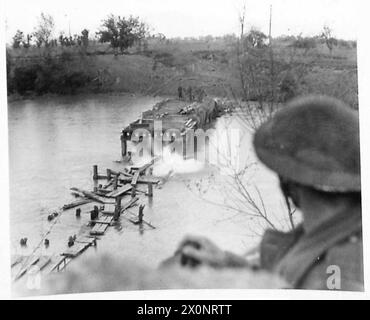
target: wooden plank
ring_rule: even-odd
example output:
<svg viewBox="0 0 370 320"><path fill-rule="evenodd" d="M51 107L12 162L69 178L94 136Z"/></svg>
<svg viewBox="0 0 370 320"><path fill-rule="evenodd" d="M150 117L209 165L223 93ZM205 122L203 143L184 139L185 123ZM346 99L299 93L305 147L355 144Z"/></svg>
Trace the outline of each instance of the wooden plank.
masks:
<svg viewBox="0 0 370 320"><path fill-rule="evenodd" d="M47 256L41 256L39 261L36 263L38 264L36 264L39 269L39 270L43 270L51 261L51 258Z"/></svg>
<svg viewBox="0 0 370 320"><path fill-rule="evenodd" d="M71 203L67 204L62 207L62 211L63 209L64 211L69 209L74 208L78 206L86 204L91 202L93 200L89 199L81 199L76 201L75 201Z"/></svg>
<svg viewBox="0 0 370 320"><path fill-rule="evenodd" d="M109 216L103 216L101 219L97 220L91 220L90 222L97 224L108 224L108 225L112 223L113 219L113 217Z"/></svg>
<svg viewBox="0 0 370 320"><path fill-rule="evenodd" d="M105 197L108 193L112 192L112 190L101 188L97 189L98 191L98 193L103 194Z"/></svg>
<svg viewBox="0 0 370 320"><path fill-rule="evenodd" d="M90 235L103 235L109 226L110 225L104 224L98 223L100 224L96 224L90 232Z"/></svg>
<svg viewBox="0 0 370 320"><path fill-rule="evenodd" d="M61 254L64 256L73 258L78 256L79 255L88 248L91 244L87 243L76 243L71 247L69 248L64 252Z"/></svg>
<svg viewBox="0 0 370 320"><path fill-rule="evenodd" d="M157 184L161 181L158 179L153 177L143 176L139 176L136 183L139 184L147 184L151 183L153 184ZM131 183L132 185L132 181L133 179L129 177L121 177L119 180L124 183Z"/></svg>
<svg viewBox="0 0 370 320"><path fill-rule="evenodd" d="M111 192L110 190L101 189L97 189L94 193L99 196L103 197L107 197L107 194Z"/></svg>
<svg viewBox="0 0 370 320"><path fill-rule="evenodd" d="M113 184L114 180L115 179L111 179L107 184L103 186L103 189L107 189L108 188Z"/></svg>
<svg viewBox="0 0 370 320"><path fill-rule="evenodd" d="M110 222L99 220L90 220L90 223L95 223L95 225L100 224L107 224L108 226L112 223Z"/></svg>
<svg viewBox="0 0 370 320"><path fill-rule="evenodd" d="M105 231L110 225L113 220L112 219L114 219L110 216L105 216L105 217L110 219L111 220L101 220L101 222L95 224L92 230L92 231L94 230L101 231L101 230Z"/></svg>
<svg viewBox="0 0 370 320"><path fill-rule="evenodd" d="M129 208L140 199L137 197L135 197L133 198L128 202L122 206L121 211L121 213L125 211L125 210Z"/></svg>
<svg viewBox="0 0 370 320"><path fill-rule="evenodd" d="M102 221L97 223L108 223L112 222L113 218L109 216L104 216L98 221Z"/></svg>
<svg viewBox="0 0 370 320"><path fill-rule="evenodd" d="M128 185L128 184L122 187L107 194L106 195L107 197L111 197L114 198L122 195L128 191L132 189L132 185Z"/></svg>
<svg viewBox="0 0 370 320"><path fill-rule="evenodd" d="M139 170L137 170L134 175L131 181L131 185L134 186L137 184L139 176L141 171Z"/></svg>
<svg viewBox="0 0 370 320"><path fill-rule="evenodd" d="M131 185L136 185L138 181L139 176L142 174L150 167L160 158L158 157L157 157L153 159L148 163L142 166L137 168L138 167L131 167L131 170L135 172L131 182Z"/></svg>
<svg viewBox="0 0 370 320"><path fill-rule="evenodd" d="M100 235L104 234L107 229L113 220L113 217L111 216L103 216L100 220L96 221L92 221L96 223L95 224L93 228L91 229L90 234L93 235Z"/></svg>
<svg viewBox="0 0 370 320"><path fill-rule="evenodd" d="M40 259L40 256L36 256L38 257L33 257L33 258L29 264L28 264L19 271L15 277L14 280L17 280L21 278L33 265L37 264Z"/></svg>
<svg viewBox="0 0 370 320"><path fill-rule="evenodd" d="M82 194L86 197L98 202L103 203L104 203L104 199L103 199L97 195L92 192L91 192L77 188L74 187L69 190L76 191Z"/></svg>
<svg viewBox="0 0 370 320"><path fill-rule="evenodd" d="M114 214L115 210L115 204L105 204L104 206L104 210L102 212L103 214L112 215Z"/></svg>
<svg viewBox="0 0 370 320"><path fill-rule="evenodd" d="M50 273L51 273L55 271L58 272L63 271L70 261L72 261L72 258L71 258L64 256L51 268Z"/></svg>
<svg viewBox="0 0 370 320"><path fill-rule="evenodd" d="M146 194L147 194L147 191L142 190L138 189L134 190L139 193Z"/></svg>
<svg viewBox="0 0 370 320"><path fill-rule="evenodd" d="M25 256L19 255L13 255L11 258L11 268L12 268L20 263L24 260Z"/></svg>
<svg viewBox="0 0 370 320"><path fill-rule="evenodd" d="M129 208L140 199L137 197L135 197L133 198L125 204L121 206L121 210L120 213L122 214L125 210ZM105 209L102 213L108 216L110 216L114 215L114 210L110 212L111 211L107 211Z"/></svg>
<svg viewBox="0 0 370 320"><path fill-rule="evenodd" d="M120 172L120 174L126 177L131 178L133 177L133 175L129 173L125 172Z"/></svg>
<svg viewBox="0 0 370 320"><path fill-rule="evenodd" d="M132 216L130 217L125 218L127 219L131 222L136 225L140 224L140 221L138 216L131 212L128 213ZM146 225L153 229L156 229L156 227L152 225L149 221L147 221L144 219L142 219L142 224L145 225Z"/></svg>
<svg viewBox="0 0 370 320"><path fill-rule="evenodd" d="M88 235L83 235L85 236L79 236L75 241L75 242L80 243L87 243L91 244L97 239L94 237L92 237Z"/></svg>
<svg viewBox="0 0 370 320"><path fill-rule="evenodd" d="M140 224L140 220L138 218L134 219L128 218L129 221L136 225ZM151 224L151 223L144 220L143 219L142 224L144 224L148 226L153 229L156 229L156 227Z"/></svg>

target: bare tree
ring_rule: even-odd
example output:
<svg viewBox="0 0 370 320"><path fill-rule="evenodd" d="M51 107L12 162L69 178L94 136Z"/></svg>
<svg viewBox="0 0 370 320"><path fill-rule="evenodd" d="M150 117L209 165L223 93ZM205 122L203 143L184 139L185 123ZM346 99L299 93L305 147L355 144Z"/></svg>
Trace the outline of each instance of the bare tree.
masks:
<svg viewBox="0 0 370 320"><path fill-rule="evenodd" d="M53 17L49 14L41 13L38 23L38 24L33 33L33 35L35 38L36 43L37 47L41 47L43 44L45 47L49 47L53 32L54 32L55 24Z"/></svg>
<svg viewBox="0 0 370 320"><path fill-rule="evenodd" d="M266 44L267 36L255 28L251 28L249 32L245 35L246 15L246 6L245 2L238 16L240 35L237 41L237 48L236 53L238 72L241 84L242 96L243 103L240 103L234 89L230 88L232 94L234 99L237 103L241 115L248 125L255 129L264 121L272 115L275 106L274 104L275 98L274 91L276 79L275 74L272 48L270 39L269 50ZM267 100L265 96L270 96ZM266 83L269 89L267 91Z"/></svg>
<svg viewBox="0 0 370 320"><path fill-rule="evenodd" d="M257 163L249 158L242 164L241 168L232 160L230 149L230 145L233 144L229 129L232 119L223 119L223 123L224 127L220 128L224 137L226 136L226 145L220 148L220 144L214 145L209 141L211 147L216 149L219 162L215 166L224 173L218 179L213 175L202 178L193 184L189 183L186 184L189 190L206 202L229 211L231 214L225 219L233 219L240 215L249 218L252 222L249 227L252 236L261 236L267 228L278 230L295 229L295 224L294 217L295 209L287 199L280 203L280 208L276 206L274 210L266 205L266 196L255 183L252 178L258 168ZM282 216L275 211L286 212L288 213Z"/></svg>
<svg viewBox="0 0 370 320"><path fill-rule="evenodd" d="M279 107L282 100L294 97L294 86L296 81L300 81L307 71L310 63L298 62L298 53L297 48L286 47L283 57L275 55L271 34L269 37L254 28L246 33L245 29L246 23L246 6L244 5L238 17L240 31L240 35L236 43L236 58L241 87L242 99L240 99L236 90L230 86L228 90L231 94L234 107L234 113L241 121L249 131L253 131L272 116ZM226 159L226 163L229 170L228 178L222 184L224 189L221 193L227 198L227 202L213 202L213 203L233 211L237 214L243 214L262 222L260 226L262 230L268 228L281 229L280 221L282 218L291 229L295 229L294 216L295 209L287 198L282 205L287 215L277 217L266 205L265 197L256 184L251 184L249 175L254 163L248 162L242 169L236 169L227 161L228 157L224 154L219 154L219 157ZM200 190L199 195L204 198L205 190ZM200 189L202 184L197 184Z"/></svg>
<svg viewBox="0 0 370 320"><path fill-rule="evenodd" d="M330 55L332 55L332 52L335 45L336 47L338 43L337 39L332 36L332 30L330 27L326 26L324 26L323 31L321 35L321 38L324 39L325 43L328 48L330 52Z"/></svg>

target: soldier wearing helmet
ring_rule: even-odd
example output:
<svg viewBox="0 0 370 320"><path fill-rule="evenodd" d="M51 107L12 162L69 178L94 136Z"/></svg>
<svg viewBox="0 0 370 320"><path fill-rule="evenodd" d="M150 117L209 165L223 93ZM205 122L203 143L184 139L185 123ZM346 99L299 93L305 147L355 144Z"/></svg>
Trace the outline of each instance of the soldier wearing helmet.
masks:
<svg viewBox="0 0 370 320"><path fill-rule="evenodd" d="M363 262L360 167L359 124L358 113L336 99L320 96L312 96L294 100L280 110L257 130L254 137L254 147L259 160L279 175L281 189L285 197L301 211L303 219L302 223L292 231L286 233L267 229L262 239L259 250L259 268L280 274L294 289L339 289L349 291L363 291ZM190 261L192 265L205 264L215 267L251 267L250 263L244 258L222 250L205 238L189 237L181 243L177 252L183 262Z"/></svg>

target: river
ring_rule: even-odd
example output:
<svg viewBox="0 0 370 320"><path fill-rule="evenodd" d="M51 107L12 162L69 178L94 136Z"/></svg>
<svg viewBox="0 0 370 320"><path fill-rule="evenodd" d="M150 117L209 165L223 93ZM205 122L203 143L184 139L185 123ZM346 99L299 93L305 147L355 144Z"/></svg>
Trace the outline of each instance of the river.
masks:
<svg viewBox="0 0 370 320"><path fill-rule="evenodd" d="M19 243L19 238L28 237L28 251L35 247L51 224L47 220L48 213L73 200L69 189L73 187L92 188L92 165L96 164L101 168L119 168L123 165L113 162L120 158L120 132L122 128L138 118L141 112L150 108L162 98L110 94L42 98L12 102L8 104L9 125L11 250L13 254L22 252ZM133 258L141 262L154 266L174 252L179 241L187 234L198 234L209 237L223 248L242 254L257 244L265 225L261 219L241 213L222 205L226 203L229 197L223 188L227 187L225 177L214 168L204 168L193 162L185 162L172 159L172 163L162 163L155 170L154 174L165 175L173 166L174 174L161 188L155 188L153 202L148 204L145 210L145 218L157 228L140 232L137 226L127 223L115 228L111 228L98 244L98 250ZM279 191L275 175L259 164L253 164L247 183L252 190L256 185L261 193L268 212L272 212L283 229L286 222L284 203ZM65 247L69 236L82 231L89 217L77 221L73 213L69 212L62 217L49 237L51 243L48 253L57 253ZM246 141L243 152L252 164L257 162L251 146L251 134L244 128L242 134ZM219 119L216 128L224 125L224 119Z"/></svg>

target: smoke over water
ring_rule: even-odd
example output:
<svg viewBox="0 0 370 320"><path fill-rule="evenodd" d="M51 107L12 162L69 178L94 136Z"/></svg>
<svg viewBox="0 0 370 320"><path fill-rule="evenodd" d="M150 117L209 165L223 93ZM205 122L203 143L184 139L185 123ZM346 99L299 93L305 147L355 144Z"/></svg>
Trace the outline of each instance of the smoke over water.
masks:
<svg viewBox="0 0 370 320"><path fill-rule="evenodd" d="M192 159L184 160L182 156L176 153L171 153L170 147L163 147L163 156L161 160L157 162L154 168L153 174L156 176L167 176L170 172L182 174L198 172L204 169L204 162L199 161Z"/></svg>

